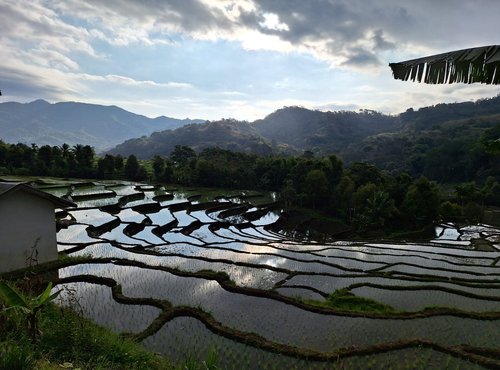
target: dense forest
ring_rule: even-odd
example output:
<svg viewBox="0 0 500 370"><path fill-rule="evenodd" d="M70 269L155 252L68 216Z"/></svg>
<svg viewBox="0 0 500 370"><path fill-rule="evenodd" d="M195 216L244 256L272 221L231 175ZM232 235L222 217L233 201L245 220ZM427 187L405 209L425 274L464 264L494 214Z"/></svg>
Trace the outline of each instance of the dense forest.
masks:
<svg viewBox="0 0 500 370"><path fill-rule="evenodd" d="M429 112L429 117L425 120L420 119L416 121L410 120L403 130L396 132L375 135L367 138L343 151L343 158L346 162L363 161L376 165L380 169L395 172L405 171L414 176L424 175L429 178L441 182L449 183L467 181L474 179L485 179L489 176L496 176L500 171L500 160L498 154L500 147L500 114L470 118L451 120L446 121L445 118L434 117L436 113L436 108ZM415 112L408 112L402 116L405 120L406 114L413 115Z"/></svg>
<svg viewBox="0 0 500 370"><path fill-rule="evenodd" d="M67 176L88 178L144 180L195 186L269 190L279 192L284 210L309 209L339 220L347 228L352 227L359 231L382 230L420 229L439 219L480 221L484 204L500 206L500 195L499 172L490 171L490 175L480 182L469 181L444 190L424 176L412 176L406 172L390 173L364 162L353 162L346 168L341 160L335 155L316 157L310 151L301 156L260 156L253 154L235 152L218 148L206 148L198 154L188 146L176 146L168 157L155 156L151 161L139 161L133 154L127 157L108 155L98 158L90 146L28 146L24 144L7 144L0 141L0 174ZM491 150L491 156L498 159L498 154Z"/></svg>

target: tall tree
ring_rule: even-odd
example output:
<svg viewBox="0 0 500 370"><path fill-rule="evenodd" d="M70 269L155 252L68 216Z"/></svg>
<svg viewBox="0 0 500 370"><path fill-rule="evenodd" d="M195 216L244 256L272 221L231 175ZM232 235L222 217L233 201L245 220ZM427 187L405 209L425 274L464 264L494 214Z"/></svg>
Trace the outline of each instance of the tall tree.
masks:
<svg viewBox="0 0 500 370"><path fill-rule="evenodd" d="M73 147L73 151L77 167L75 170L76 173L81 176L89 176L92 172L94 165L94 161L95 153L93 148L88 145L84 145L78 144Z"/></svg>
<svg viewBox="0 0 500 370"><path fill-rule="evenodd" d="M174 164L182 166L196 159L196 152L190 147L186 146L176 145L174 149L170 155L170 159L174 162Z"/></svg>
<svg viewBox="0 0 500 370"><path fill-rule="evenodd" d="M422 176L414 182L409 188L404 200L402 207L404 213L408 220L415 225L426 225L436 220L440 202L438 191L434 184L430 182L427 178Z"/></svg>
<svg viewBox="0 0 500 370"><path fill-rule="evenodd" d="M134 155L130 155L127 159L124 169L126 178L130 179L131 180L135 180L137 176L139 169L139 164L136 156Z"/></svg>
<svg viewBox="0 0 500 370"><path fill-rule="evenodd" d="M153 157L153 163L152 165L154 173L155 179L158 181L160 181L163 175L165 168L165 162L163 158L157 155Z"/></svg>

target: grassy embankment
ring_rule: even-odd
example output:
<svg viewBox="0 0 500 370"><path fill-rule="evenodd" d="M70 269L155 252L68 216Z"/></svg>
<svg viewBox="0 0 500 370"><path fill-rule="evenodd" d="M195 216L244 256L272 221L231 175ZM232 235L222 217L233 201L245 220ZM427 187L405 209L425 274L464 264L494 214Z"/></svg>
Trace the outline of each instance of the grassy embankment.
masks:
<svg viewBox="0 0 500 370"><path fill-rule="evenodd" d="M70 309L62 309L51 303L40 314L40 326L41 334L37 342L33 343L26 331L24 319L20 314L4 314L0 316L0 369L54 369L69 368L92 369L172 369L176 368L171 362L153 353L149 352L136 343L98 326L83 318Z"/></svg>
<svg viewBox="0 0 500 370"><path fill-rule="evenodd" d="M186 359L185 363L175 364L171 361L145 349L138 343L97 325L84 318L72 309L59 307L53 303L49 303L38 312L40 334L36 341L32 340L27 324L27 316L20 311L12 309L6 311L7 306L0 301L0 369L16 370L21 369L33 369L48 370L66 368L86 370L85 369L154 369L213 369L217 359L216 353L202 363L194 361L192 356ZM29 282L23 276L30 276L41 277L46 270L57 265L61 266L88 259L88 257L71 258L64 255L56 261L21 271L0 275L0 279L7 280L9 285L17 285L19 291L26 291L26 284L32 292L24 294L26 300L30 297L37 295L34 286L40 285L41 281Z"/></svg>

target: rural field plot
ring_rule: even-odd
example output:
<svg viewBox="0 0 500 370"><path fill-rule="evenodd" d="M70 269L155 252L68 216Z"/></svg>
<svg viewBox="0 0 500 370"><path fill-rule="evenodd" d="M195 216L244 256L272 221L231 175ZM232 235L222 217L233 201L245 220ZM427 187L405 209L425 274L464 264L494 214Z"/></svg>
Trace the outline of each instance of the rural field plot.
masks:
<svg viewBox="0 0 500 370"><path fill-rule="evenodd" d="M500 231L487 225L474 225L462 228L449 224L438 226L435 239L424 243L364 242L337 241L326 242L292 239L272 227L280 213L274 194L240 193L198 189L169 189L162 186L102 183L96 184L52 186L44 189L57 195L69 194L78 207L57 213L59 251L78 257L60 269L56 289L63 289L59 302L67 305L76 304L85 316L117 332L127 333L150 349L176 360L192 356L203 360L210 350L216 348L220 368L237 369L333 369L385 368L400 369L499 369L500 362ZM489 241L490 250L476 250L472 241L479 238Z"/></svg>

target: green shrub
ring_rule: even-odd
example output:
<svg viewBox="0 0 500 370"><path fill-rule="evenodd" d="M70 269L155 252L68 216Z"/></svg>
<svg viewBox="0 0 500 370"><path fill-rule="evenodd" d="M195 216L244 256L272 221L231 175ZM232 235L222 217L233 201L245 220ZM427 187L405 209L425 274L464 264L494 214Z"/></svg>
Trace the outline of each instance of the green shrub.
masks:
<svg viewBox="0 0 500 370"><path fill-rule="evenodd" d="M472 222L476 222L476 223L481 221L483 217L483 212L482 208L478 203L474 202L470 202L465 205L464 210L464 215L466 219Z"/></svg>
<svg viewBox="0 0 500 370"><path fill-rule="evenodd" d="M454 220L462 216L462 207L459 205L455 203L449 202L451 201L447 201L440 204L439 212L442 218L446 221L450 220Z"/></svg>
<svg viewBox="0 0 500 370"><path fill-rule="evenodd" d="M38 313L42 309L59 295L60 291L58 291L51 295L52 283L49 283L46 288L41 294L34 298L31 297L22 293L16 289L5 283L0 281L0 301L7 305L4 311L14 310L20 312L25 317L28 334L30 335L32 342L36 341L39 335L38 322Z"/></svg>
<svg viewBox="0 0 500 370"><path fill-rule="evenodd" d="M52 369L59 368L62 363L71 363L75 368L112 370L125 369L131 370L138 369L173 369L174 367L169 361L146 350L134 342L99 326L77 315L74 311L67 309L62 309L53 304L47 304L39 320L39 327L42 333L37 342L32 342L29 334L24 329L24 317L18 312L7 317L0 335L0 369Z"/></svg>

